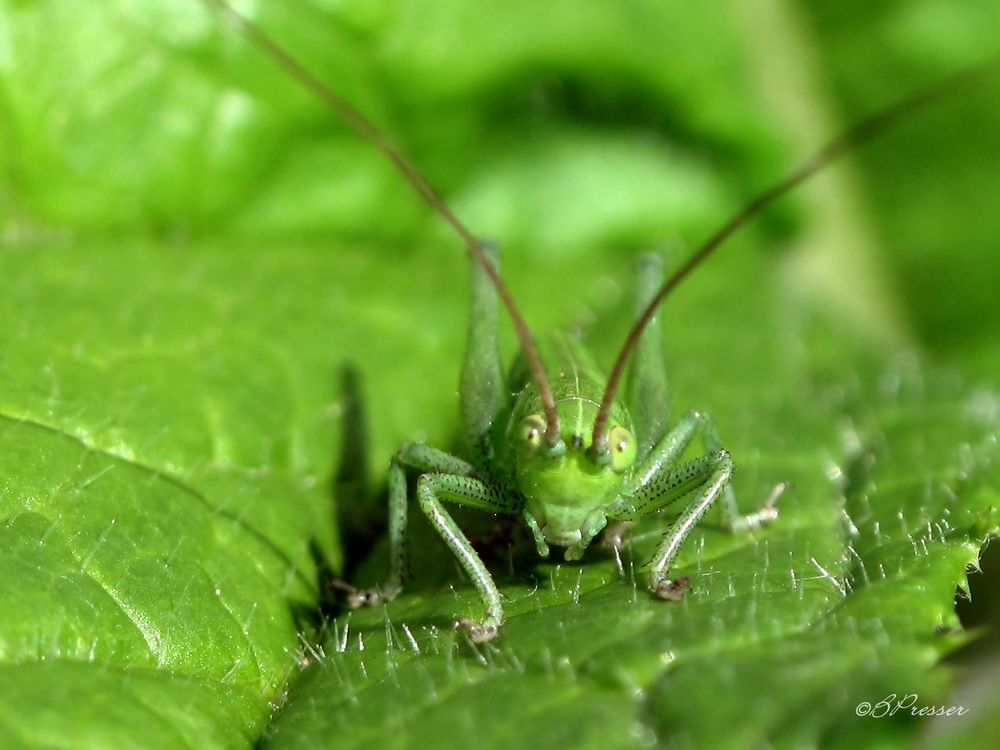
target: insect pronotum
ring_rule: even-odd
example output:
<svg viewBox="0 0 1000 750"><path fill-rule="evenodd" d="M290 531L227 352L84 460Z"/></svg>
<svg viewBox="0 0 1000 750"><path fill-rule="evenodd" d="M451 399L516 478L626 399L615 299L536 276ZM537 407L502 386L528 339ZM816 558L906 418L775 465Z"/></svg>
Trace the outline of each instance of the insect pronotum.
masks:
<svg viewBox="0 0 1000 750"><path fill-rule="evenodd" d="M649 589L660 600L681 598L688 581L669 577L670 568L684 540L712 505L721 506L724 526L738 533L775 521L777 492L752 514L740 515L729 483L734 466L707 414L693 411L671 427L654 420L651 432L636 431L629 409L653 414L666 408L666 384L656 312L667 295L736 232L775 201L848 152L921 109L993 72L996 59L960 72L884 108L838 136L792 172L766 189L726 222L665 279L658 259L649 255L640 266L635 292L639 314L606 379L576 338L561 334L540 344L532 334L498 272L499 248L478 239L454 214L418 170L360 113L263 31L222 0L204 0L234 22L244 35L376 147L464 242L473 263L469 339L462 373L460 397L466 453L462 458L420 443L404 443L392 458L389 470L390 575L378 590L352 592L351 601L355 606L391 599L402 589L406 576L407 474L416 474L418 505L472 580L486 609L483 618L456 620L476 643L494 638L505 619L500 593L492 576L446 508L450 504L521 518L530 530L539 555L547 557L551 546L563 547L566 560L577 560L610 521L630 521L660 512L679 501L683 506L657 547L650 566ZM525 363L505 377L499 354L497 298L510 313ZM618 395L625 370L638 386L631 389L633 403L626 405ZM685 464L680 459L693 440L701 441L705 454Z"/></svg>

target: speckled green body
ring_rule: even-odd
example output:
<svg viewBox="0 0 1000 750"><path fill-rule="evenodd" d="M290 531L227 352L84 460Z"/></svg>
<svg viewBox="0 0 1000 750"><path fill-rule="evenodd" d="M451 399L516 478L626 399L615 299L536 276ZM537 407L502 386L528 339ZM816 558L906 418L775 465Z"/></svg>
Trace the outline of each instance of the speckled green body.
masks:
<svg viewBox="0 0 1000 750"><path fill-rule="evenodd" d="M708 417L693 411L671 427L667 417L667 386L660 343L661 331L657 318L645 329L632 357L624 398L614 403L607 429L608 451L591 451L593 428L606 382L581 342L565 332L544 340L540 348L559 423L558 441L548 440L542 401L523 367L516 364L506 376L498 347L497 291L484 269L473 263L471 272L470 325L460 387L460 401L467 456L459 457L416 442L404 444L390 462L389 477L391 573L386 584L376 591L357 592L351 603L368 605L397 595L407 575L406 533L408 506L407 473L415 473L418 506L454 554L479 592L487 611L482 619L461 618L456 622L477 642L495 637L504 619L501 595L490 573L444 505L448 503L496 514L520 516L532 533L539 556L549 556L550 545L564 548L564 559L576 561L610 521L631 521L661 512L676 501L685 501L650 562L649 588L656 597L668 600L680 598L688 579L668 579L667 570L693 527L716 500L721 498L725 524L736 531L751 528L774 519L776 512L769 504L750 516L739 516L728 484L733 466ZM644 255L637 266L635 308L645 307L663 280L659 258ZM706 454L683 465L679 462L687 446L699 436ZM499 262L498 248L483 246L492 264Z"/></svg>

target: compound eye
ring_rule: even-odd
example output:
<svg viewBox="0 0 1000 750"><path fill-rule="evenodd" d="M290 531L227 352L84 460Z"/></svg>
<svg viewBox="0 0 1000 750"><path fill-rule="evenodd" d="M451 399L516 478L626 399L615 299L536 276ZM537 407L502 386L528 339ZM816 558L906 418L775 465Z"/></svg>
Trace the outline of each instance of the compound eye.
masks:
<svg viewBox="0 0 1000 750"><path fill-rule="evenodd" d="M611 426L608 436L611 459L611 468L616 472L621 473L631 466L636 457L636 441L630 431L621 425Z"/></svg>
<svg viewBox="0 0 1000 750"><path fill-rule="evenodd" d="M546 429L546 423L544 417L539 414L534 414L525 418L519 425L517 434L519 443L522 448L535 449L541 445Z"/></svg>

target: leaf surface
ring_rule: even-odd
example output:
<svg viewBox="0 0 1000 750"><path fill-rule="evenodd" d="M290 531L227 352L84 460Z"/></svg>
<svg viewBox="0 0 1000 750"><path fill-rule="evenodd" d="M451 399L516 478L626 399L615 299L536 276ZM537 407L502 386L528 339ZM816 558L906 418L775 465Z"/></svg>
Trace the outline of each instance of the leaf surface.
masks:
<svg viewBox="0 0 1000 750"><path fill-rule="evenodd" d="M709 521L685 547L677 568L694 586L679 605L651 601L641 571L665 523L655 519L635 528L620 561L595 547L580 566L533 559L495 562L510 619L497 643L473 648L450 625L481 607L440 542L418 524L417 580L389 608L321 619L325 576L356 552L335 528L349 469L364 492L362 513L378 513L386 458L406 438L451 448L456 425L455 388L464 336L465 261L458 246L387 164L200 3L115 3L70 11L57 2L0 3L0 706L0 745L32 747L444 746L710 744L856 744L861 736L899 747L928 727L900 711L889 721L854 717L857 703L914 691L925 705L946 700L953 678L938 662L964 640L952 601L997 519L996 308L984 303L998 223L975 212L995 204L989 134L945 139L928 127L864 153L853 176L775 208L679 291L663 312L675 414L695 407L711 413L739 467L735 485L742 509L753 510L778 482L790 481L776 526L748 537L730 537ZM444 2L267 5L254 16L399 142L473 228L502 240L504 273L536 330L579 323L600 360L608 363L627 326L630 258L653 247L674 261L816 139L775 104L773 62L790 56L787 39L810 40L810 7L769 44L743 11L635 2L583 14L575 4L507 4L488 13ZM919 55L940 3L882 16L858 40L900 36L882 87L867 79L851 31L872 18L845 14L818 25L816 80L829 72L847 121L989 48L989 9L944 14L956 43L939 45L930 64ZM996 99L987 88L944 123L996 122ZM356 370L368 429L360 429L341 382L345 364ZM359 576L376 579L386 565L384 543L366 551ZM907 174L931 198L911 203L887 195ZM830 100L801 94L829 131L840 129ZM969 282L971 294L934 295L937 268L948 270L942 286ZM957 201L935 186L940 173L955 174ZM970 719L966 737L990 736Z"/></svg>

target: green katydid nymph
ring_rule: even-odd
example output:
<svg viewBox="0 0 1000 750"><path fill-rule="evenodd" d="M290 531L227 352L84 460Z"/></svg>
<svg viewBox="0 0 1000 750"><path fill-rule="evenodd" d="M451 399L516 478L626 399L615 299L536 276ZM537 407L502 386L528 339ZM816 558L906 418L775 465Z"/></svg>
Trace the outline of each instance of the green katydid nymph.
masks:
<svg viewBox="0 0 1000 750"><path fill-rule="evenodd" d="M666 296L735 232L772 203L849 150L879 134L902 117L984 74L997 63L966 70L888 107L842 134L799 168L770 187L727 222L666 279L658 256L646 255L637 262L633 294L637 319L606 378L598 369L578 338L558 334L538 345L499 274L499 247L480 240L457 218L423 176L361 113L329 88L260 29L220 0L205 0L229 18L251 40L380 150L465 243L471 258L470 323L459 392L465 454L457 456L420 443L405 443L391 459L388 475L390 566L389 578L374 591L352 591L348 599L355 607L394 598L403 588L407 573L406 538L410 483L414 478L417 504L473 582L486 609L481 618L456 620L474 642L486 641L496 636L504 621L502 596L491 574L447 508L459 506L520 519L527 526L542 557L558 546L566 560L578 560L610 522L632 521L669 510L679 510L660 541L649 566L648 590L663 601L681 599L688 581L670 577L671 566L690 532L713 504L721 508L724 527L742 533L773 522L778 516L777 491L747 516L739 513L730 482L734 465L707 414L692 411L673 426L666 419L667 387L657 310ZM511 372L505 372L499 349L499 302L508 309L522 352ZM691 443L699 443L704 454L688 462L681 461Z"/></svg>
<svg viewBox="0 0 1000 750"><path fill-rule="evenodd" d="M392 566L389 581L377 592L356 592L355 604L394 597L405 578L405 537L407 506L407 468L419 472L416 491L420 507L470 576L487 607L483 621L458 620L475 642L493 638L503 621L502 598L487 568L445 508L445 502L499 514L520 516L530 529L539 555L546 558L552 546L564 548L565 560L576 561L610 521L631 521L654 514L683 499L683 509L657 548L649 577L649 588L659 599L680 599L688 581L668 577L670 565L692 528L718 499L722 504L725 525L736 532L755 528L778 517L772 500L751 515L739 516L729 482L733 467L708 416L694 411L669 430L664 422L650 421L652 429L636 430L628 406L648 414L665 414L667 392L658 324L655 318L644 329L630 369L629 404L608 394L605 380L581 343L569 334L553 335L539 353L548 366L539 388L527 370L517 364L505 379L498 347L495 286L475 263L472 271L471 320L460 394L467 458L457 457L422 444L405 443L393 458L389 471ZM662 282L658 256L644 256L637 267L636 302L646 307ZM679 459L690 442L700 437L706 455L682 465ZM489 258L496 263L496 249L488 248Z"/></svg>

